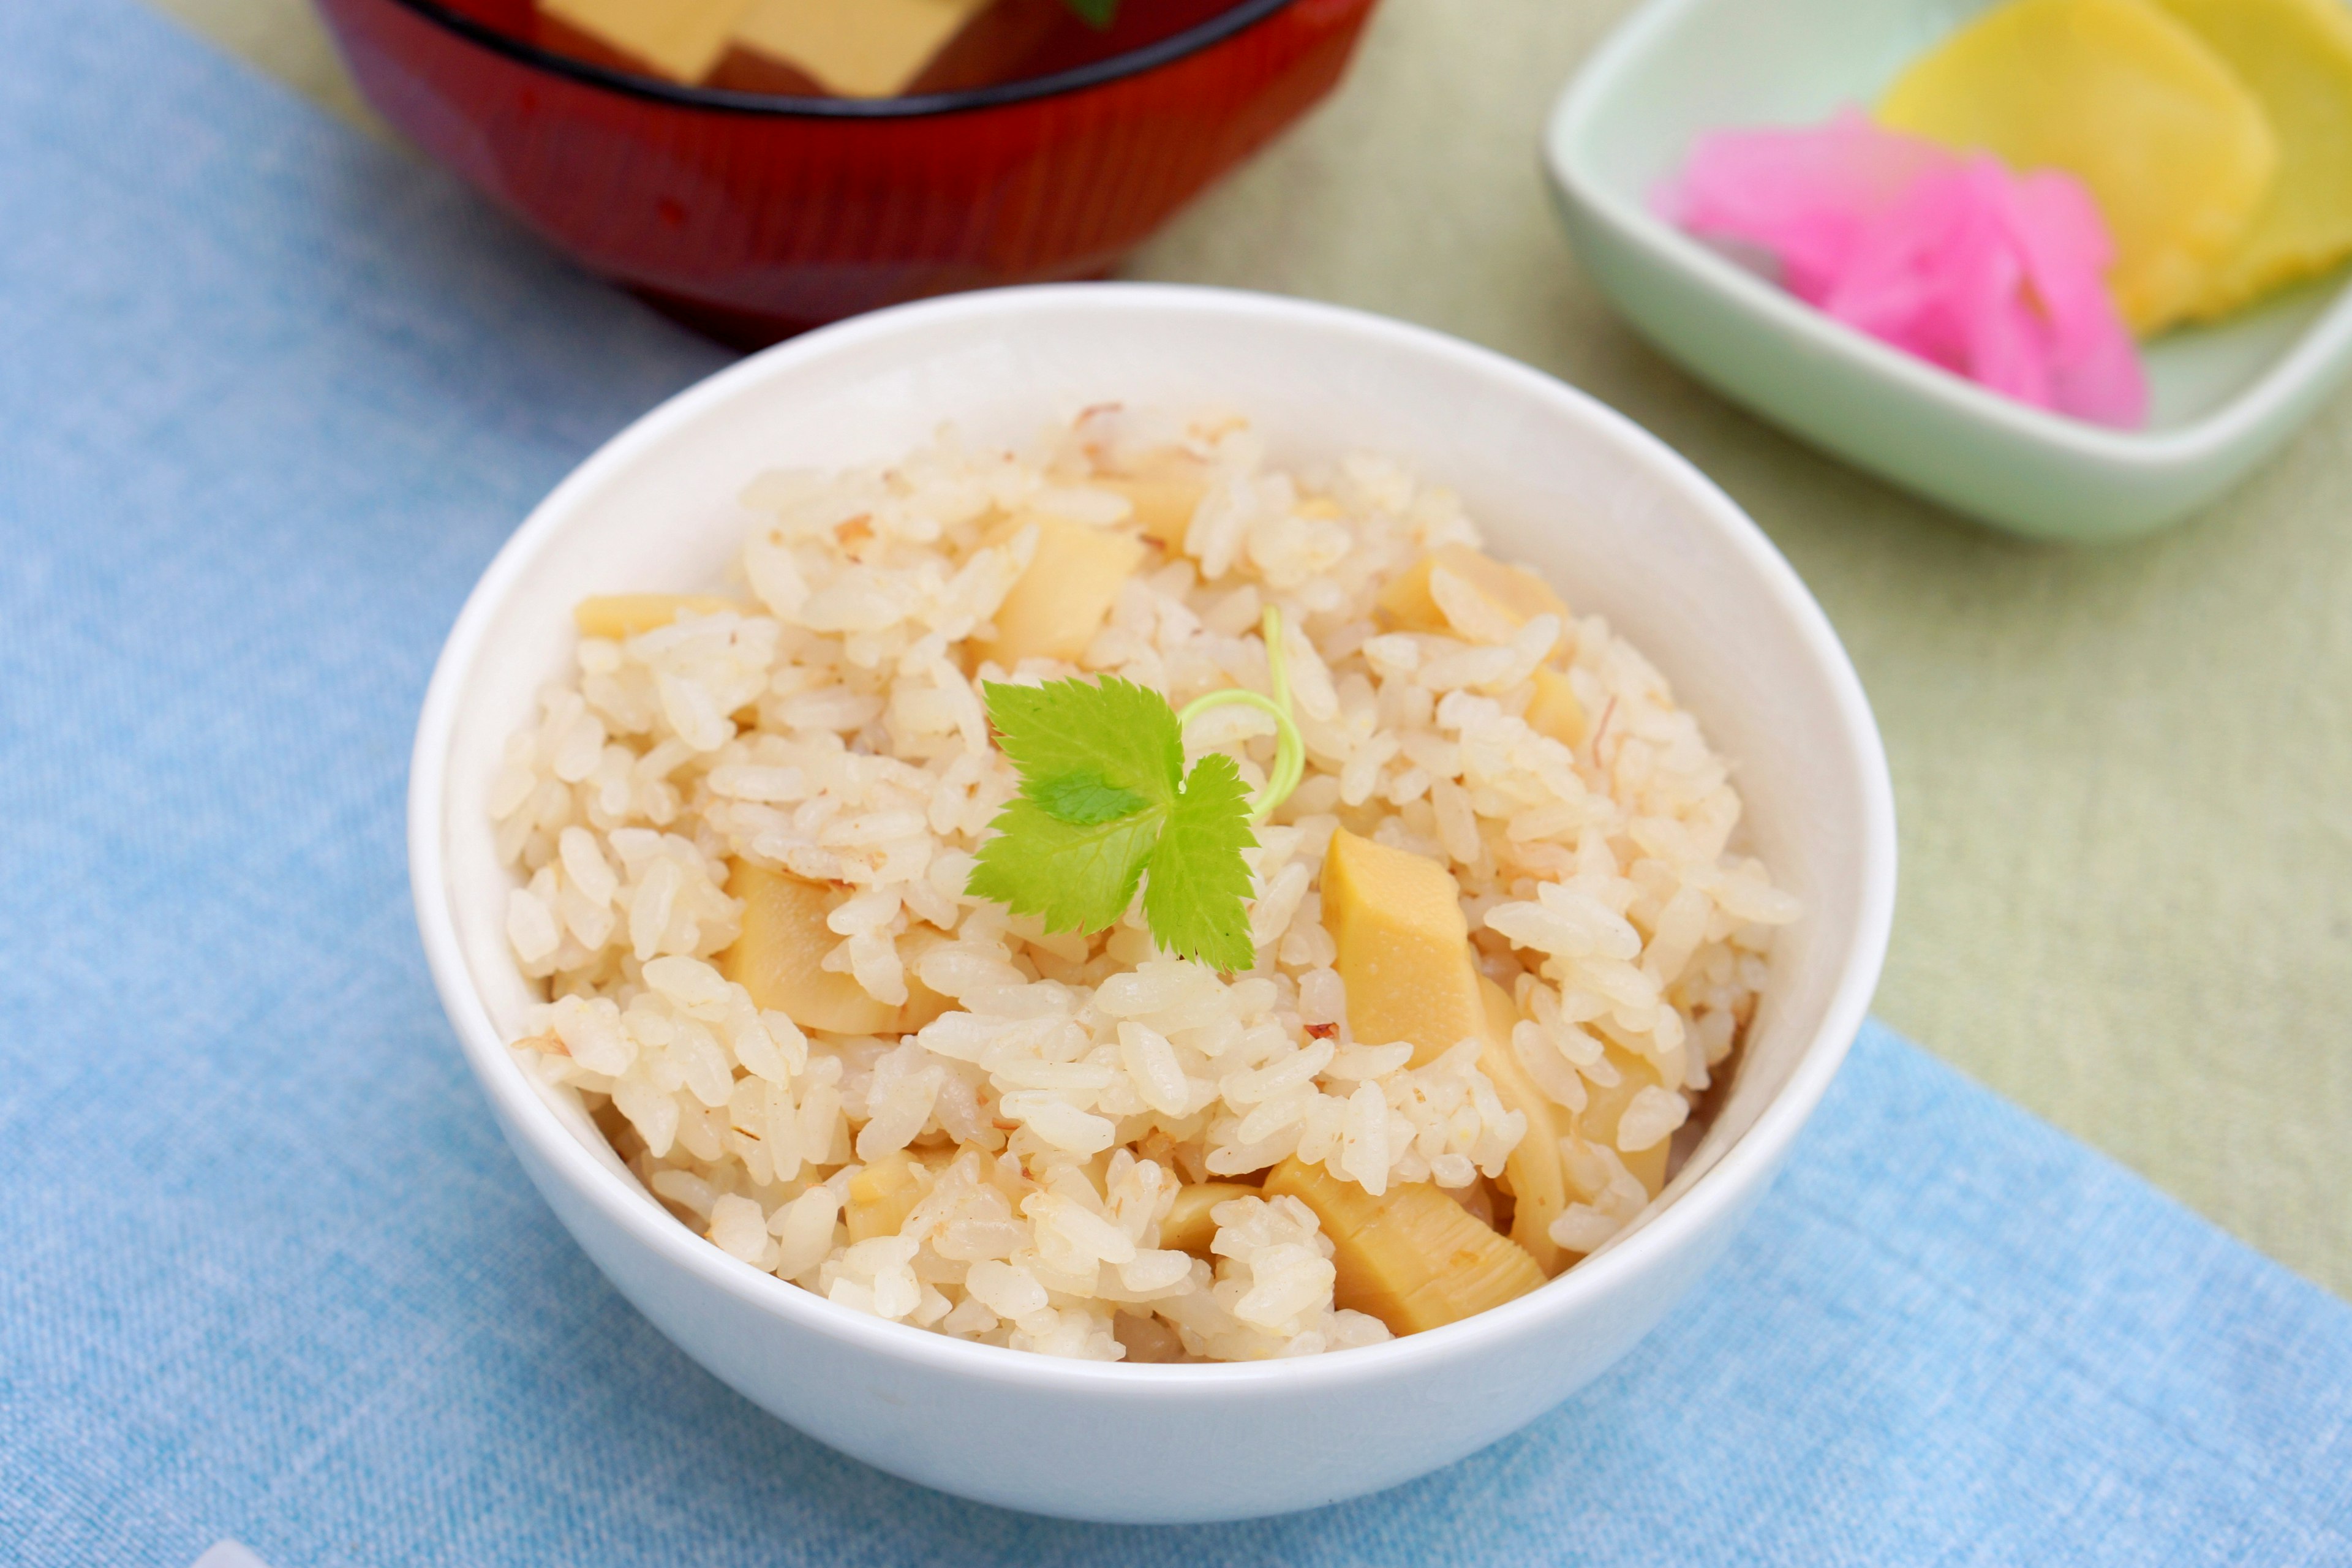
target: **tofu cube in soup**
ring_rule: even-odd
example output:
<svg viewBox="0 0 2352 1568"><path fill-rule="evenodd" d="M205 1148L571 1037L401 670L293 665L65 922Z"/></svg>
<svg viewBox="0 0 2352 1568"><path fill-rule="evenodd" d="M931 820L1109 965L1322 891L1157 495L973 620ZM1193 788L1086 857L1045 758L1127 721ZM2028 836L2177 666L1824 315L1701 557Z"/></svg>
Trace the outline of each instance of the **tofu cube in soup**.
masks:
<svg viewBox="0 0 2352 1568"><path fill-rule="evenodd" d="M747 6L747 0L539 0L538 32L541 43L574 57L685 84L700 83L722 57Z"/></svg>
<svg viewBox="0 0 2352 1568"><path fill-rule="evenodd" d="M929 85L922 79L982 13L991 8L991 0L754 0L733 31L731 47L714 79L716 85L748 90L802 92L813 90L842 97L884 98L902 95Z"/></svg>

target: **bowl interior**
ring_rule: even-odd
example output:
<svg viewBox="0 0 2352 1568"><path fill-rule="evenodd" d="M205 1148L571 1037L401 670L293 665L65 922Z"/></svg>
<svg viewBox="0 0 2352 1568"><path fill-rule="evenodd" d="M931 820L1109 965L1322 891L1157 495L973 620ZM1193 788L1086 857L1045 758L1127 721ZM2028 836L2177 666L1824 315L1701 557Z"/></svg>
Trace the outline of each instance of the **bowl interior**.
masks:
<svg viewBox="0 0 2352 1568"><path fill-rule="evenodd" d="M1681 166L1697 136L1713 130L1817 123L1848 104L1870 105L1906 64L1959 25L2000 0L1878 0L1858 6L1843 0L1659 0L1629 22L1591 69L1586 108L1564 149L1587 186L1633 221L1668 236L1679 251L1712 268L1730 266L1650 214L1650 195ZM2352 309L2346 269L2338 269L2214 325L2172 331L2145 347L2151 388L2150 432L2180 429L2210 416L2263 380L2326 315Z"/></svg>
<svg viewBox="0 0 2352 1568"><path fill-rule="evenodd" d="M1758 530L1694 469L1618 416L1549 378L1448 339L1342 310L1194 289L1094 285L972 295L883 312L773 349L672 400L592 459L545 502L490 570L461 619L436 683L456 693L443 735L429 713L419 758L446 746L438 822L420 816L420 843L440 843L443 910L423 909L429 949L446 922L469 984L443 984L478 1071L521 1078L503 1047L534 998L508 955L502 920L511 875L498 863L484 805L505 739L531 715L537 689L570 667L572 603L590 593L703 588L723 581L749 518L734 500L748 479L770 466L836 466L896 457L950 421L970 438L1016 441L1097 401L1174 409L1237 408L1270 437L1276 461L1313 461L1360 449L1396 455L1461 493L1497 553L1540 567L1579 610L1601 610L1657 663L1738 770L1750 844L1807 910L1781 939L1740 1072L1710 1131L1668 1196L1688 1187L1763 1116L1804 1062L1841 1057L1875 980L1893 896L1893 826L1883 755L1857 681L1817 607ZM573 1107L551 1106L539 1132L563 1121L613 1174L621 1169Z"/></svg>

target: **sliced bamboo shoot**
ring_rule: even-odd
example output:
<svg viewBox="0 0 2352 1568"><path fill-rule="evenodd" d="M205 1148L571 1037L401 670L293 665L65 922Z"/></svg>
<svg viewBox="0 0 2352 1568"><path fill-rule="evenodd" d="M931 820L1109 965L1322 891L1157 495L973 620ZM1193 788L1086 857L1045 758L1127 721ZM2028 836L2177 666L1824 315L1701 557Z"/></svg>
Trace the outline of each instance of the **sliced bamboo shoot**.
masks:
<svg viewBox="0 0 2352 1568"><path fill-rule="evenodd" d="M1544 1284L1544 1273L1523 1247L1488 1228L1431 1183L1403 1184L1374 1198L1359 1186L1292 1157L1278 1163L1265 1179L1265 1196L1295 1196L1315 1212L1322 1231L1335 1242L1335 1305L1373 1315L1399 1336L1443 1326L1518 1297Z"/></svg>
<svg viewBox="0 0 2352 1568"><path fill-rule="evenodd" d="M740 860L731 861L727 890L744 903L740 935L718 961L726 977L745 986L759 1007L783 1012L803 1027L851 1035L898 1033L900 1010L868 994L850 974L822 969L821 961L842 939L825 924L827 915L842 896L824 886Z"/></svg>
<svg viewBox="0 0 2352 1568"><path fill-rule="evenodd" d="M1366 1044L1412 1043L1412 1066L1423 1066L1465 1038L1483 1037L1486 1022L1486 1004L1480 995L1458 884L1450 870L1437 861L1377 843L1342 829L1335 831L1320 878L1325 922L1338 950L1336 967L1344 985L1349 1022L1354 1039Z"/></svg>
<svg viewBox="0 0 2352 1568"><path fill-rule="evenodd" d="M909 1215L932 1185L933 1173L927 1163L909 1152L902 1149L866 1165L848 1184L845 1220L852 1244L877 1237L898 1235Z"/></svg>
<svg viewBox="0 0 2352 1568"><path fill-rule="evenodd" d="M1568 608L1543 578L1526 569L1504 564L1469 546L1456 544L1438 547L1394 579L1382 591L1376 604L1382 622L1394 630L1467 636L1466 630L1454 626L1431 593L1432 572L1442 569L1465 583L1495 615L1514 629L1542 614L1568 618Z"/></svg>
<svg viewBox="0 0 2352 1568"><path fill-rule="evenodd" d="M632 594L593 596L582 600L574 608L575 624L582 636L618 641L670 625L683 616L698 616L730 612L744 614L756 613L743 602L719 596L662 594Z"/></svg>
<svg viewBox="0 0 2352 1568"><path fill-rule="evenodd" d="M1042 514L1016 518L995 531L994 539L1009 538L1021 527L1034 523L1040 531L1035 556L996 610L994 637L972 643L975 659L990 659L1009 671L1024 658L1045 658L1075 662L1102 626L1122 584L1144 562L1147 548L1133 535Z"/></svg>
<svg viewBox="0 0 2352 1568"><path fill-rule="evenodd" d="M1173 469L1150 475L1092 478L1087 481L1089 486L1122 495L1131 503L1133 517L1142 534L1171 552L1181 550L1192 518L1207 491L1206 479L1198 474Z"/></svg>
<svg viewBox="0 0 2352 1568"><path fill-rule="evenodd" d="M1179 1250L1207 1258L1217 1228L1211 1212L1216 1205L1237 1198L1264 1196L1260 1190L1242 1184L1212 1182L1186 1185L1178 1190L1169 1215L1160 1222L1159 1247L1168 1250Z"/></svg>
<svg viewBox="0 0 2352 1568"><path fill-rule="evenodd" d="M1570 1114L1542 1093L1522 1068L1511 1044L1511 1032L1520 1018L1511 997L1496 982L1481 977L1480 989L1487 1012L1486 1045L1478 1063L1507 1110L1519 1111L1528 1119L1527 1131L1507 1158L1505 1173L1515 1204L1509 1237L1527 1251L1547 1276L1558 1275L1574 1258L1549 1238L1549 1227L1570 1201L1559 1151L1559 1139L1570 1131Z"/></svg>
<svg viewBox="0 0 2352 1568"><path fill-rule="evenodd" d="M1607 1062L1617 1070L1618 1083L1607 1086L1588 1082L1588 1104L1575 1119L1577 1132L1589 1141L1615 1149L1619 1119L1643 1088L1664 1085L1664 1075L1650 1059L1608 1042L1604 1047ZM1619 1157L1654 1199L1664 1185L1672 1141L1669 1137L1634 1153L1619 1151ZM1576 1194L1580 1200L1592 1194Z"/></svg>
<svg viewBox="0 0 2352 1568"><path fill-rule="evenodd" d="M1549 667L1539 667L1533 677L1534 693L1524 718L1530 727L1572 749L1581 744L1589 729L1588 716L1567 675Z"/></svg>

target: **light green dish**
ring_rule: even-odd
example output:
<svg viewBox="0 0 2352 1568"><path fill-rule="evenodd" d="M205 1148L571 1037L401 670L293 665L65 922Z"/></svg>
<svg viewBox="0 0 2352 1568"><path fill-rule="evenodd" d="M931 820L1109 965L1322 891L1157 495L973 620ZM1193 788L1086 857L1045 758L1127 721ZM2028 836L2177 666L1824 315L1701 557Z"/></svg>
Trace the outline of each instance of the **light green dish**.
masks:
<svg viewBox="0 0 2352 1568"><path fill-rule="evenodd" d="M1717 129L1821 122L1843 105L1871 102L1902 67L1991 0L1653 0L1601 46L1559 101L1545 130L1545 161L1572 242L1595 280L1641 332L1691 372L1777 424L1886 479L1993 525L2034 538L2075 542L2121 540L2179 521L2234 484L2282 444L2352 368L2352 293L2342 272L2284 293L2221 325L2169 334L2145 350L2154 394L2150 426L2141 433L2107 430L2010 401L1836 322L1674 228L1650 211L1650 194L1678 169L1698 134Z"/></svg>

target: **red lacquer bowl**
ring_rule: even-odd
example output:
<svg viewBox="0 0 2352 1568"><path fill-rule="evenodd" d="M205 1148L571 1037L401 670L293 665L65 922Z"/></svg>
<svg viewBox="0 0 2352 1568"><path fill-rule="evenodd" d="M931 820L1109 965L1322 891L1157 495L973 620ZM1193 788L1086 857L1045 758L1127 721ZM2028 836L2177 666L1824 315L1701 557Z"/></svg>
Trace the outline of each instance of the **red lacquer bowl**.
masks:
<svg viewBox="0 0 2352 1568"><path fill-rule="evenodd" d="M887 304L966 289L1100 276L1198 193L1312 106L1336 84L1375 0L1202 0L1189 26L1108 58L1022 81L888 100L793 98L675 86L548 52L485 20L485 0L317 0L362 92L388 121L578 260L717 336L751 345Z"/></svg>

